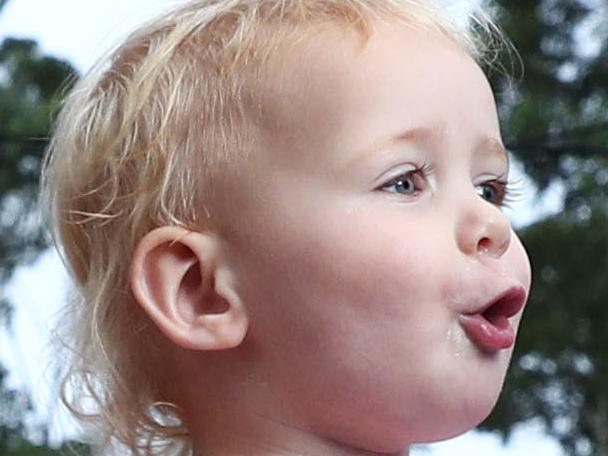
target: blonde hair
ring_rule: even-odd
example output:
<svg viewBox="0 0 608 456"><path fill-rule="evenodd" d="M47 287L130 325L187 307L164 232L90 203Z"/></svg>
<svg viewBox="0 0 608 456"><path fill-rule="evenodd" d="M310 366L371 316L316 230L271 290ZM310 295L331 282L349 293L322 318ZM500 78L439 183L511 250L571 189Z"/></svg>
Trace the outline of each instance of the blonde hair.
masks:
<svg viewBox="0 0 608 456"><path fill-rule="evenodd" d="M149 230L162 225L179 225L195 231L209 227L214 221L210 202L216 170L228 168L236 159L249 155L250 119L255 101L255 85L274 50L282 50L289 39L324 24L354 28L367 38L378 19L400 20L434 29L452 38L481 63L488 54L487 38L497 36L490 21L482 17L470 31L454 25L447 15L423 0L194 0L144 26L77 83L63 108L47 155L43 177L44 199L54 236L75 283L74 296L68 310L71 323L68 330L73 361L64 386L66 403L80 416L101 423L105 438L116 438L134 454L165 453L174 442L188 448L187 430L179 422L179 412L158 380L159 372L152 372L150 359L159 356L154 328L134 301L128 284L129 260L138 243ZM95 407L93 411L81 408L83 398L88 398Z"/></svg>

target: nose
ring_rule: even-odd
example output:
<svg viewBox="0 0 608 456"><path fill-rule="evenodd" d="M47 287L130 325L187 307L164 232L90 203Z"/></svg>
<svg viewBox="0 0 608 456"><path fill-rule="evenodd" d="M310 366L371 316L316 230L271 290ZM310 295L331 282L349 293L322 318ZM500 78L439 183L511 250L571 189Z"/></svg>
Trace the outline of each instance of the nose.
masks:
<svg viewBox="0 0 608 456"><path fill-rule="evenodd" d="M507 218L500 209L484 200L476 194L462 204L460 213L457 218L456 239L459 249L467 255L487 255L492 257L499 258L505 253L511 243L511 224Z"/></svg>

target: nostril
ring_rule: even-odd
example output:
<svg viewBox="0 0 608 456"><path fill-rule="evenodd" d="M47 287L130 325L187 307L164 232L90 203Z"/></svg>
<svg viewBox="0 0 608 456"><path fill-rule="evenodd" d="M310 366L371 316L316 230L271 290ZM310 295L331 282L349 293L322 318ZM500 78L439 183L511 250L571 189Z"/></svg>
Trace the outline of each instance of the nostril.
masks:
<svg viewBox="0 0 608 456"><path fill-rule="evenodd" d="M479 252L486 253L490 251L492 247L492 241L491 239L487 237L482 237L478 242L477 247L477 251Z"/></svg>

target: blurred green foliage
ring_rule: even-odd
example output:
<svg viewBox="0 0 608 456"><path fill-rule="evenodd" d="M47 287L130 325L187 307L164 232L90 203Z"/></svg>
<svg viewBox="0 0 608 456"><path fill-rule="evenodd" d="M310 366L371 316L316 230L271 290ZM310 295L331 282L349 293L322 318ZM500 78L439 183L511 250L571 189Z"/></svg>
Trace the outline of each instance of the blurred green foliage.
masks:
<svg viewBox="0 0 608 456"><path fill-rule="evenodd" d="M7 387L5 381L8 373L0 365L0 456L69 456L87 456L91 454L91 450L87 445L76 442L64 442L60 447L52 448L45 444L47 434L46 429L40 429L43 443L35 444L29 441L26 436L28 434L25 423L27 413L31 411L31 405L30 400L24 392Z"/></svg>
<svg viewBox="0 0 608 456"><path fill-rule="evenodd" d="M79 443L66 443L55 449L44 446L38 446L25 442L23 445L16 449L12 450L8 450L4 452L0 449L0 456L72 456L76 455L81 456L85 456L90 454L90 449L84 445Z"/></svg>
<svg viewBox="0 0 608 456"><path fill-rule="evenodd" d="M68 63L40 54L35 41L10 39L0 43L0 259L0 281L6 280L17 264L32 258L46 245L42 235L42 226L36 217L37 211L33 210L36 202L38 179L43 152L46 147L51 121L60 106L62 89L73 79L75 72Z"/></svg>
<svg viewBox="0 0 608 456"><path fill-rule="evenodd" d="M62 89L74 79L76 72L68 63L41 54L35 42L28 40L6 39L0 44L0 285L4 284L16 266L34 258L46 244L43 233L43 227L39 220L35 209L39 171L43 152L46 146L51 122L60 105ZM67 446L56 450L43 446L35 446L27 441L26 417L32 410L31 403L26 394L7 385L7 373L0 365L0 455L48 455L67 454ZM0 330L6 329L10 324L12 310L9 302L0 296ZM7 1L0 0L0 12ZM79 448L79 454L86 454L85 448Z"/></svg>

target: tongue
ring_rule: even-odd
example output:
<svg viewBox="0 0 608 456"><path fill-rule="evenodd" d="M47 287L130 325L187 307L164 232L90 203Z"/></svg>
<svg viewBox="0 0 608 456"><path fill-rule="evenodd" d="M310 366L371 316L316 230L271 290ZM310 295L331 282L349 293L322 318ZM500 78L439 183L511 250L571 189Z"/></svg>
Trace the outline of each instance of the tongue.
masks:
<svg viewBox="0 0 608 456"><path fill-rule="evenodd" d="M507 330L510 326L509 320L503 315L494 314L490 312L487 312L482 315L489 323L495 327L500 330Z"/></svg>

